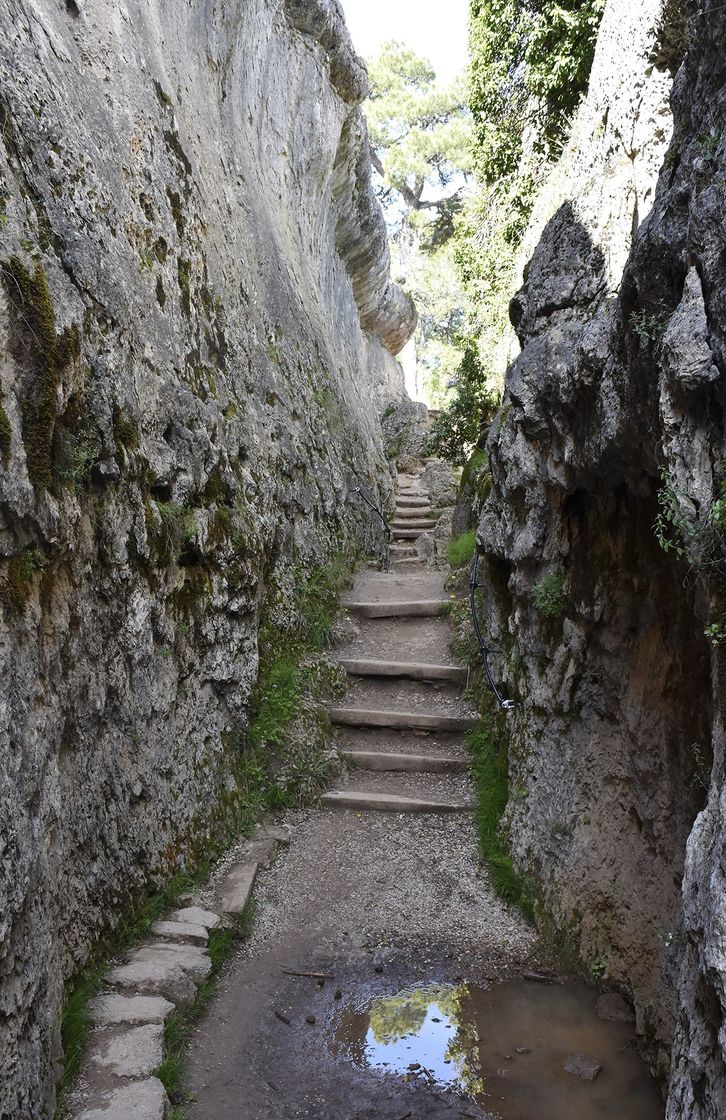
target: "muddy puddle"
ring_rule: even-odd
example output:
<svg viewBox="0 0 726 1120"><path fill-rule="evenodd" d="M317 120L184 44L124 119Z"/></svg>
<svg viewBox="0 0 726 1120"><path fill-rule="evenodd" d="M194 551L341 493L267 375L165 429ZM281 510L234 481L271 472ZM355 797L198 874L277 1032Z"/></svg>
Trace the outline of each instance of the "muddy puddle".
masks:
<svg viewBox="0 0 726 1120"><path fill-rule="evenodd" d="M470 985L429 985L412 988L340 1010L331 1051L359 1068L376 1070L394 1077L428 1083L435 1092L447 1087L502 1120L643 1120L663 1120L664 1105L635 1048L633 1024L599 1019L596 1008L598 993L583 984L544 985L518 979L486 989ZM592 1066L602 1067L592 1081L564 1068L576 1054L595 1061L578 1064L592 1074Z"/></svg>

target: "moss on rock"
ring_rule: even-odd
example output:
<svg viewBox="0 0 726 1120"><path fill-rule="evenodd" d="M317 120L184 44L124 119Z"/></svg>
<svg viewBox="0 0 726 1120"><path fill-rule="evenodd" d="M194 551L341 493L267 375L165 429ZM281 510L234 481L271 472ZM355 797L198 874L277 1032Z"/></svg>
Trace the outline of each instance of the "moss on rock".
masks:
<svg viewBox="0 0 726 1120"><path fill-rule="evenodd" d="M80 354L80 335L77 325L69 326L57 335L55 315L44 269L38 261L32 274L16 255L2 266L4 281L14 316L13 353L18 364L30 371L33 380L26 387L21 405L23 421L22 428L29 478L35 489L41 492L51 487L54 479L53 462L53 440L57 410L57 392L64 369Z"/></svg>
<svg viewBox="0 0 726 1120"><path fill-rule="evenodd" d="M10 452L12 435L12 431L9 419L3 407L3 396L2 389L0 386L0 457L4 463L8 463Z"/></svg>

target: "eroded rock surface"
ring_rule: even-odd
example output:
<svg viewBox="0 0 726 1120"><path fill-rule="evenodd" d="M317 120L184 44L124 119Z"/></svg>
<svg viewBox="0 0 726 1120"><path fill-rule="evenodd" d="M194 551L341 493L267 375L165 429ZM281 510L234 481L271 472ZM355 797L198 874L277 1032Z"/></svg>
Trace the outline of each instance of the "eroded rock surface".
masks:
<svg viewBox="0 0 726 1120"><path fill-rule="evenodd" d="M686 4L608 0L587 98L571 146L538 203L531 233L532 259L510 310L523 350L508 372L506 399L490 438L493 487L478 528L489 566L489 630L506 653L502 674L518 705L511 718L512 799L506 817L517 859L533 874L558 925L572 932L586 961L633 997L639 1032L652 1063L669 1088L668 1120L713 1120L726 1112L726 1071L721 1023L726 1011L723 858L726 825L721 697L722 652L704 638L704 627L723 618L722 592L712 564L723 544L708 517L723 477L726 298L723 215L726 114L723 5L707 2L701 15ZM654 528L664 473L681 519L696 526L696 566L660 548ZM665 525L666 539L678 539L677 527Z"/></svg>
<svg viewBox="0 0 726 1120"><path fill-rule="evenodd" d="M369 551L384 545L379 519L349 490L361 483L382 508L393 492L377 417L381 393L403 384L393 353L413 330L410 302L390 281L382 218L374 201L359 102L368 88L364 65L355 57L335 0L205 4L153 0L145 4L0 0L0 209L0 610L0 1115L27 1120L51 1111L64 986L129 901L227 833L235 810L241 733L258 667L257 636L261 614L276 607L282 625L296 625L289 608L296 564L308 569L355 540Z"/></svg>

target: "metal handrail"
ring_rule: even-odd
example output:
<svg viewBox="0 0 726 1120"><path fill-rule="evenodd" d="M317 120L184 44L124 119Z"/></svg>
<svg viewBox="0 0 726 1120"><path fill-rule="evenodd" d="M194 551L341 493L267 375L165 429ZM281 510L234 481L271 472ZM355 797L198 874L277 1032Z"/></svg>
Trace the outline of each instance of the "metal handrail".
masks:
<svg viewBox="0 0 726 1120"><path fill-rule="evenodd" d="M393 534L388 522L381 510L372 499L368 498L364 492L360 483L360 476L353 466L349 466L348 469L353 476L357 479L359 484L354 487L349 487L348 494L359 494L367 506L377 513L386 531L389 542Z"/></svg>
<svg viewBox="0 0 726 1120"><path fill-rule="evenodd" d="M470 601L472 620L479 647L480 656L485 675L500 708L507 711L511 710L516 706L514 701L503 697L493 678L489 662L489 655L495 651L486 645L483 638L478 616L476 602L476 592L481 585L478 582L479 553L475 552L474 559L472 565L470 583Z"/></svg>
<svg viewBox="0 0 726 1120"><path fill-rule="evenodd" d="M362 499L373 511L377 513L380 518L387 533L389 540L392 536L392 531L387 521L379 507L367 497L360 486L349 488L349 494L359 494Z"/></svg>

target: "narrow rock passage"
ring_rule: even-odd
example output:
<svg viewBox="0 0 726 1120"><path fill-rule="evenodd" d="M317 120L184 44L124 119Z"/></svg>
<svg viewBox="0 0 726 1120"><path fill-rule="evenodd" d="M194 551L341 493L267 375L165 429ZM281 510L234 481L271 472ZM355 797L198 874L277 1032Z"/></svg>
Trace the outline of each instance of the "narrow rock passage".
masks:
<svg viewBox="0 0 726 1120"><path fill-rule="evenodd" d="M474 1102L424 1080L357 1068L341 1051L341 1032L369 1001L418 985L468 980L481 983L510 974L531 955L534 934L518 913L495 897L479 861L463 733L475 715L462 695L466 674L450 656L448 623L440 608L446 597L443 574L423 568L411 543L435 517L416 476L400 479L390 573L361 571L346 601L358 632L335 651L351 677L348 695L332 715L347 768L337 788L323 796L320 809L284 814L293 836L288 851L257 877L255 931L222 977L219 995L196 1031L189 1053L187 1088L194 1099L187 1112L195 1120L263 1120L303 1117L344 1120L486 1116ZM289 975L289 971L327 973L328 979Z"/></svg>

